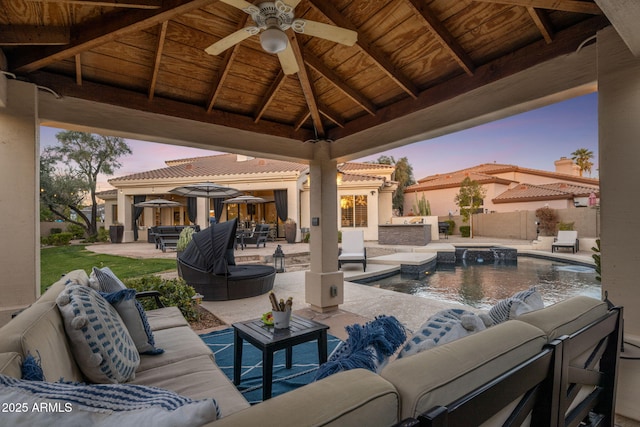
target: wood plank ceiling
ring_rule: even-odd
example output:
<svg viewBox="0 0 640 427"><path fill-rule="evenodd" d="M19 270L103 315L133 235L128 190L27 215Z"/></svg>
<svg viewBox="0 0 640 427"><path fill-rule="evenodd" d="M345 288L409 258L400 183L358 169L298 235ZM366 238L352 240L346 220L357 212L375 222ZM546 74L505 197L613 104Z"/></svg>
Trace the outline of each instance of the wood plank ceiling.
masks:
<svg viewBox="0 0 640 427"><path fill-rule="evenodd" d="M0 46L8 61L7 71L19 78L49 87L62 96L70 96L305 141L318 138L336 139L385 122L574 50L608 23L598 6L591 0L338 0L334 1L302 0L295 9L295 16L357 31L359 41L352 47L286 30L300 70L297 74L284 75L277 57L264 51L255 35L217 56L206 55L204 48L252 22L251 16L221 1L207 0L0 0Z"/></svg>

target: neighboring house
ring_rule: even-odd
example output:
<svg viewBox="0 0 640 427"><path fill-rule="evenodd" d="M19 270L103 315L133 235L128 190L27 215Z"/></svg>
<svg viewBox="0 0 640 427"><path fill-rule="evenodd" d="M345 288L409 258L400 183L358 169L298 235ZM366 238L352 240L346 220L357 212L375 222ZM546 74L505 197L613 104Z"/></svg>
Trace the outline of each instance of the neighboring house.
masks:
<svg viewBox="0 0 640 427"><path fill-rule="evenodd" d="M455 203L455 197L459 192L462 181L467 177L481 184L487 193L481 207L484 212L505 212L534 210L545 205L555 209L561 209L588 206L590 198L592 204L599 195L599 179L580 177L578 168L571 159L563 158L555 162L556 171L552 172L504 164L484 164L453 172L429 176L421 179L415 184L406 188L404 211L417 213L415 208L423 195L429 203L432 215L441 216L459 213L459 208Z"/></svg>
<svg viewBox="0 0 640 427"><path fill-rule="evenodd" d="M189 215L186 198L170 194L170 190L183 185L202 182L210 182L234 188L244 193L263 198L267 202L252 206L231 204L223 206L223 212L215 213L213 201L198 197L194 223L206 228L210 217L219 216L221 220L236 218L246 223L259 222L273 224L278 236L284 237L283 221L279 218L275 201L275 191L286 191L286 218L294 219L298 227L297 241L303 237L301 229L309 229L312 216L310 207L309 166L301 163L260 158L231 154L210 156L166 161L167 167L112 179L108 181L116 189L99 193L99 197L105 200L105 225L119 222L125 225L124 241L133 241L133 213L134 196L146 196L146 199L164 198L180 202L184 206L160 208L146 208L138 219L139 239L146 239L146 228L159 224L190 224ZM363 229L366 240L377 240L378 224L388 222L392 214L392 195L398 184L390 180L394 170L394 166L360 163L338 164L338 207L339 229L350 227Z"/></svg>

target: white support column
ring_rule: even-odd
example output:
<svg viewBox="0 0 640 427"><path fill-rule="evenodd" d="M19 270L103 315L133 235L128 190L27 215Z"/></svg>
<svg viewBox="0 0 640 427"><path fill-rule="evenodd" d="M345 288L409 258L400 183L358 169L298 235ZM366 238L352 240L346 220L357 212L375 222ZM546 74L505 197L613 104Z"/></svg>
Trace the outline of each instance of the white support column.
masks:
<svg viewBox="0 0 640 427"><path fill-rule="evenodd" d="M314 159L310 164L310 191L311 225L310 230L311 236L310 243L311 261L310 270L305 273L305 298L313 310L321 312L336 310L344 300L343 290L344 284L344 277L342 272L337 270L338 264L337 189L336 176L338 163L330 158L330 142L320 141L314 145Z"/></svg>
<svg viewBox="0 0 640 427"><path fill-rule="evenodd" d="M0 109L0 179L3 184L0 188L0 217L0 233L4 244L0 246L0 269L3 273L3 278L0 282L0 325L9 321L12 313L34 302L40 294L39 189L39 135L37 102L38 94L35 85L14 80L3 82L6 86L6 107ZM4 76L0 75L0 80L5 80Z"/></svg>
<svg viewBox="0 0 640 427"><path fill-rule="evenodd" d="M638 165L640 161L640 64L640 58L634 57L617 33L610 27L598 33L598 97L601 209L602 287L612 302L624 306L624 326L625 340L640 346L640 289L638 285L638 266L640 262L640 199L638 195ZM637 403L637 391L640 387L640 361L622 359L620 365L616 412L628 418L640 420L640 408ZM640 356L640 350L625 346L627 356Z"/></svg>
<svg viewBox="0 0 640 427"><path fill-rule="evenodd" d="M118 216L117 221L124 225L123 242L134 242L134 238L132 226L132 216L133 197L127 193L118 192L117 198L118 202Z"/></svg>

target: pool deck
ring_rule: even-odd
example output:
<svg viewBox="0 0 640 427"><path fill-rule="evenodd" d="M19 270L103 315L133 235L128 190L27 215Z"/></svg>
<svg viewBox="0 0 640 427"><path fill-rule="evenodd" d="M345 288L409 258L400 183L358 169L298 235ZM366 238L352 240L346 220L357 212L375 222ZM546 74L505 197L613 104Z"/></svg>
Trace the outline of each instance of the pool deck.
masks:
<svg viewBox="0 0 640 427"><path fill-rule="evenodd" d="M329 325L331 333L342 338L347 338L343 327L355 323L363 323L383 314L395 316L411 330L415 330L431 315L446 308L466 306L444 301L433 300L357 284L352 281L399 271L401 264L413 265L425 263L435 258L437 252L455 251L455 246L496 246L516 248L522 254L584 264L593 265L590 248L573 254L567 252L553 253L549 250L534 249L531 241L477 237L473 239L452 236L420 247L379 245L375 242L366 242L368 253L367 271L363 273L361 265L349 264L343 266L344 278L344 302L337 311L326 313L317 313L306 307L304 292L305 271L309 267L304 263L309 254L309 245L304 243L268 242L266 248L247 248L235 252L237 262L267 262L279 243L286 257L287 272L277 274L273 290L279 298L294 297L294 310L302 316L320 321ZM245 299L219 302L211 301L202 302L202 306L213 313L227 324L259 317L271 308L265 295ZM169 251L165 253L155 249L153 244L137 242L133 243L92 245L87 248L96 252L140 258L175 258L175 252ZM171 271L163 274L167 277L175 277L178 273ZM470 311L477 309L467 306Z"/></svg>

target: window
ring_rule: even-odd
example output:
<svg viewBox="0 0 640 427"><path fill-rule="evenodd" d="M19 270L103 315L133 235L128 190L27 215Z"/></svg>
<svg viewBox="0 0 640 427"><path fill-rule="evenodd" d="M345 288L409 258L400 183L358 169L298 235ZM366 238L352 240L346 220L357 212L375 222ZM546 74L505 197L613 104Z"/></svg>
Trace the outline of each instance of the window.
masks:
<svg viewBox="0 0 640 427"><path fill-rule="evenodd" d="M341 196L340 200L341 214L341 223L342 227L368 227L368 204L366 195L349 195L347 196Z"/></svg>

